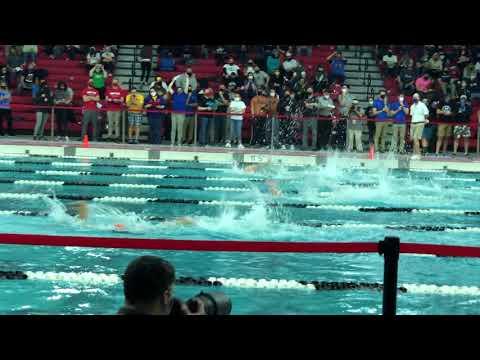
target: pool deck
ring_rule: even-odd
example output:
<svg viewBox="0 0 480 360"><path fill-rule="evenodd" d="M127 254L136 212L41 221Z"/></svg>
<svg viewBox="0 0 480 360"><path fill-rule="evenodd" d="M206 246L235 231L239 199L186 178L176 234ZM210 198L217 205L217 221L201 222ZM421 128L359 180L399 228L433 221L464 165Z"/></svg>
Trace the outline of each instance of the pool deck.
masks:
<svg viewBox="0 0 480 360"><path fill-rule="evenodd" d="M106 142L90 142L88 149L83 147L81 142L77 141L64 142L60 141L34 141L29 137L16 136L0 138L0 156L40 156L63 157L125 159L149 161L191 161L229 163L233 162L248 163L269 163L304 166L309 165L314 166L325 165L328 158L336 157L336 166L340 168L358 167L369 168L413 169L418 170L451 170L471 172L480 172L480 156L475 153L466 157L462 154L455 156L425 156L418 160L412 160L411 155L377 154L374 160L368 160L368 153L328 152L324 151L272 150L252 148L239 149L235 148L215 147L181 146L138 144L122 144Z"/></svg>

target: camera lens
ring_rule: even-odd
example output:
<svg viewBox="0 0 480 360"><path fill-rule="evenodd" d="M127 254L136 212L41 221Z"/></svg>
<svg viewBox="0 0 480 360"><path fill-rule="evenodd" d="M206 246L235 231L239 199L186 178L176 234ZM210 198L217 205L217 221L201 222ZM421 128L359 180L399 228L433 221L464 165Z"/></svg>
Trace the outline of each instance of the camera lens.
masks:
<svg viewBox="0 0 480 360"><path fill-rule="evenodd" d="M206 293L201 291L200 293L188 301L187 305L192 312L198 311L196 310L197 305L194 300L198 300L204 304L205 311L207 315L228 315L231 313L232 305L230 298L223 293L219 292L212 292Z"/></svg>

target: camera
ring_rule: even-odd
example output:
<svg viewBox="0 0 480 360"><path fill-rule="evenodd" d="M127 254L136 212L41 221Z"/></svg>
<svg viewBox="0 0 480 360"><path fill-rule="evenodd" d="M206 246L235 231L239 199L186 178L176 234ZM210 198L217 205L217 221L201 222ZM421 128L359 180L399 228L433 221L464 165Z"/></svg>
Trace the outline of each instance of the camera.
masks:
<svg viewBox="0 0 480 360"><path fill-rule="evenodd" d="M198 311L198 302L203 303L205 310L206 315L228 315L231 313L232 307L231 299L222 292L204 292L200 292L200 293L188 300L187 299L186 305L191 312L195 312ZM183 302L177 298L173 298L173 304L170 316L180 316L184 315L181 309Z"/></svg>

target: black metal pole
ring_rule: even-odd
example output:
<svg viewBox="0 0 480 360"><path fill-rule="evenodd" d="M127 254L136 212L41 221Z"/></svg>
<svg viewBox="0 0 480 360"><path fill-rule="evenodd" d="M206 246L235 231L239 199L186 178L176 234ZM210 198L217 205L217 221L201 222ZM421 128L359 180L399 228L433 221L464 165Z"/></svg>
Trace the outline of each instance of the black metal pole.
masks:
<svg viewBox="0 0 480 360"><path fill-rule="evenodd" d="M396 315L397 286L398 274L398 263L400 248L400 239L397 237L385 237L385 240L379 242L379 254L384 256L384 273L383 296L383 302L382 315L391 317Z"/></svg>

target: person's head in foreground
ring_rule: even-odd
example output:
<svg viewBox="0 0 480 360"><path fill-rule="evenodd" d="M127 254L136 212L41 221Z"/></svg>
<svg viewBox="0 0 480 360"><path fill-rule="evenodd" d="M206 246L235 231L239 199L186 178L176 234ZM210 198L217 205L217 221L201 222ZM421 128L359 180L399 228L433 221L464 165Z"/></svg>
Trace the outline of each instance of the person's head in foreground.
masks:
<svg viewBox="0 0 480 360"><path fill-rule="evenodd" d="M174 298L175 270L172 264L156 256L150 256L146 255L137 258L128 265L123 276L122 275L124 289L125 303L118 313L122 315L170 315L176 302ZM181 311L186 315L192 314L184 304L181 304ZM200 304L196 314L204 314L204 306Z"/></svg>

